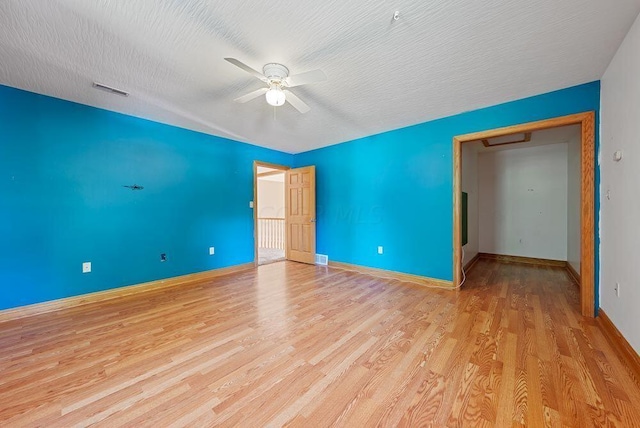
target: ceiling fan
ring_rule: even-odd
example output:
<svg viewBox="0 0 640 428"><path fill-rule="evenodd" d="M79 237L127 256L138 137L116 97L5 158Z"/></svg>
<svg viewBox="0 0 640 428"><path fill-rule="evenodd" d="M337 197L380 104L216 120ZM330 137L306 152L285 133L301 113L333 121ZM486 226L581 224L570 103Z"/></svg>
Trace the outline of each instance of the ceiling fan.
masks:
<svg viewBox="0 0 640 428"><path fill-rule="evenodd" d="M294 87L324 81L328 78L320 69L291 76L289 76L289 69L283 65L278 63L272 63L266 64L263 68L263 73L260 73L242 62L234 58L225 58L225 60L247 72L267 84L268 87L259 89L237 98L233 101L240 103L244 103L256 98L264 94L266 99L267 103L275 107L281 106L287 101L297 110L301 113L306 113L310 111L310 107L288 89Z"/></svg>

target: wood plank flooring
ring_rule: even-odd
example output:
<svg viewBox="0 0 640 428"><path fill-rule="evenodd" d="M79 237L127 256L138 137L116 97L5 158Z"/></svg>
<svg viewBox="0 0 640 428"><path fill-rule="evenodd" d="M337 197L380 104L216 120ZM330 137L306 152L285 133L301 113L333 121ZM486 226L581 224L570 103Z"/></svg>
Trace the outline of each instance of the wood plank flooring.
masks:
<svg viewBox="0 0 640 428"><path fill-rule="evenodd" d="M580 316L578 289L561 268L509 264L480 260L461 291L436 290L341 270L283 262L197 284L153 291L0 324L0 426L243 426L359 427L364 426L533 426L640 426L640 383L618 358L595 321Z"/></svg>

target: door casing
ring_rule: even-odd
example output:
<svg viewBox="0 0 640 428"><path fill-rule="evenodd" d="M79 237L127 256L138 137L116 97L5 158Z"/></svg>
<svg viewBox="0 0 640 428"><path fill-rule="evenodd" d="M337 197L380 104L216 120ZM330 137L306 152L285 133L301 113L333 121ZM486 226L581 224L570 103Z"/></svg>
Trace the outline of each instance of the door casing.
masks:
<svg viewBox="0 0 640 428"><path fill-rule="evenodd" d="M581 312L584 317L596 317L595 299L595 241L596 237L595 220L595 111L582 113L522 124L457 136L453 138L453 168L454 174L453 199L454 203L453 210L454 215L453 224L453 286L460 284L462 267L461 242L461 145L469 142L515 134L522 134L552 128L571 125L581 125L581 247L580 286Z"/></svg>

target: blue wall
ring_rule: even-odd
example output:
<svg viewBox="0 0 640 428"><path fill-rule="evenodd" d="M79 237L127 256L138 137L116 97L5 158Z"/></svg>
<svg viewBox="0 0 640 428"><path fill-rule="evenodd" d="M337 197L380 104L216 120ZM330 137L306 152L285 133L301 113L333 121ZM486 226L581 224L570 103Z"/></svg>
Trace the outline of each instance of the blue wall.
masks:
<svg viewBox="0 0 640 428"><path fill-rule="evenodd" d="M290 165L294 157L285 154L6 87L0 85L0 309L18 306L216 268L251 262L253 258L253 214L247 203L253 199L253 160ZM81 274L81 263L92 261L93 273ZM122 186L135 184L145 186L143 191L132 191ZM168 253L168 262L160 263L160 253ZM208 256L208 246L216 246L215 256Z"/></svg>
<svg viewBox="0 0 640 428"><path fill-rule="evenodd" d="M253 261L253 214L247 203L253 198L252 162L258 160L294 166L317 165L317 252L329 255L329 259L448 280L452 280L452 139L455 135L599 109L600 84L593 83L433 121L305 153L294 156L1 86L0 91L0 309L18 306ZM81 262L92 261L93 273L81 274ZM137 183L146 189L133 192L121 186ZM208 246L216 246L216 256L208 256ZM169 261L160 263L159 253L167 253ZM384 256L376 253L378 244L385 247ZM599 186L599 168L595 177Z"/></svg>
<svg viewBox="0 0 640 428"><path fill-rule="evenodd" d="M599 81L588 84L453 116L296 155L294 161L296 166L317 165L317 252L329 255L330 260L392 270L446 280L452 280L453 250L452 246L453 214L452 186L453 180L453 136L587 111L599 111L600 87ZM384 245L384 255L377 255L377 245ZM596 200L596 211L600 204Z"/></svg>

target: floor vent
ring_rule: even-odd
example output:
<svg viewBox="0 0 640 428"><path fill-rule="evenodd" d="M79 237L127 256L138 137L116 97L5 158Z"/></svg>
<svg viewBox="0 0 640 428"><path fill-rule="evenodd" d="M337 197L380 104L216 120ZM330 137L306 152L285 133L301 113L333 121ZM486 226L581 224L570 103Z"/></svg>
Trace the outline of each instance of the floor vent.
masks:
<svg viewBox="0 0 640 428"><path fill-rule="evenodd" d="M315 264L318 265L327 266L328 264L328 255L316 254L315 259Z"/></svg>

